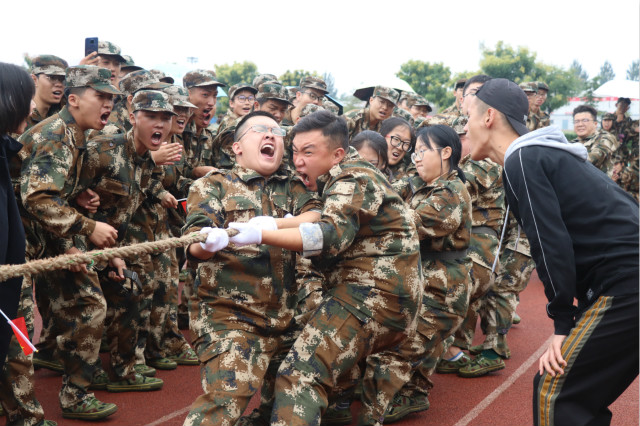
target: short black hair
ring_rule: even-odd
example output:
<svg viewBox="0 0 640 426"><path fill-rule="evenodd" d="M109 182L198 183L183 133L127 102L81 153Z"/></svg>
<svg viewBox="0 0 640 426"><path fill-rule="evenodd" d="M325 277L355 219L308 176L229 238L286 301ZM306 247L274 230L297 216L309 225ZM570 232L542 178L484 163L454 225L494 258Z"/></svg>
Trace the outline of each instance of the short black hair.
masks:
<svg viewBox="0 0 640 426"><path fill-rule="evenodd" d="M573 110L572 116L575 117L576 114L581 113L590 113L594 121L597 120L597 110L593 107L589 105L583 104L584 105L580 105Z"/></svg>
<svg viewBox="0 0 640 426"><path fill-rule="evenodd" d="M234 134L234 142L238 141L238 137L243 133L245 127L248 120L254 117L259 116L264 116L273 119L277 124L277 121L273 115L265 111L253 111L243 117L237 125Z"/></svg>
<svg viewBox="0 0 640 426"><path fill-rule="evenodd" d="M433 149L450 147L452 151L451 155L448 160L450 170L457 170L459 178L464 182L466 182L465 176L458 164L461 158L462 146L459 136L453 128L445 125L432 125L434 126L423 127L418 131L417 138L423 142L428 148Z"/></svg>
<svg viewBox="0 0 640 426"><path fill-rule="evenodd" d="M16 65L0 62L0 135L16 132L24 121L30 114L31 101L35 92L35 85L29 73L24 69Z"/></svg>
<svg viewBox="0 0 640 426"><path fill-rule="evenodd" d="M359 151L364 145L368 146L376 152L384 164L382 169L386 169L388 162L388 145L384 137L380 133L370 130L362 131L352 138L350 145Z"/></svg>
<svg viewBox="0 0 640 426"><path fill-rule="evenodd" d="M484 74L478 74L468 79L465 84L463 88L463 93L465 93L470 85L476 83L478 83L483 84L492 79L493 78L489 76Z"/></svg>
<svg viewBox="0 0 640 426"><path fill-rule="evenodd" d="M64 97L68 102L69 95L73 94L77 96L82 96L84 93L88 88L89 87L74 87L70 88L65 88L64 91Z"/></svg>
<svg viewBox="0 0 640 426"><path fill-rule="evenodd" d="M320 110L304 117L292 128L292 138L299 133L304 133L316 130L321 130L323 135L329 139L329 147L332 149L343 148L346 152L349 147L349 136L348 127L345 119L326 110Z"/></svg>

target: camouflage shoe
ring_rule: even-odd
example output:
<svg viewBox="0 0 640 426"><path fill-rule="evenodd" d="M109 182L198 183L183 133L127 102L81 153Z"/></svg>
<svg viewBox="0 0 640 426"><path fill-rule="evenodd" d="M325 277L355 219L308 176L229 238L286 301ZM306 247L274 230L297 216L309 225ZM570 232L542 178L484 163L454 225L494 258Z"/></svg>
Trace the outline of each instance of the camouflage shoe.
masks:
<svg viewBox="0 0 640 426"><path fill-rule="evenodd" d="M463 353L463 355L459 359L455 361L451 361L443 359L439 360L436 369L437 373L443 374L458 373L459 369L465 366L470 362L471 362L471 358L467 355Z"/></svg>
<svg viewBox="0 0 640 426"><path fill-rule="evenodd" d="M136 373L147 377L154 377L156 374L156 369L147 365L143 364L137 364L133 366Z"/></svg>
<svg viewBox="0 0 640 426"><path fill-rule="evenodd" d="M113 382L109 382L107 385L107 391L112 392L146 391L159 390L163 387L163 381L160 379L143 376L136 373L133 379L125 379Z"/></svg>
<svg viewBox="0 0 640 426"><path fill-rule="evenodd" d="M489 359L482 355L479 355L466 365L458 370L458 376L466 378L474 378L483 376L491 372L500 370L506 367L503 359L499 357L496 359Z"/></svg>
<svg viewBox="0 0 640 426"><path fill-rule="evenodd" d="M329 405L326 410L323 414L321 420L321 425L328 426L332 426L349 425L353 421L350 408L350 401L337 401L330 404Z"/></svg>
<svg viewBox="0 0 640 426"><path fill-rule="evenodd" d="M391 405L385 414L384 423L393 423L398 421L410 414L427 410L429 408L430 404L426 395L415 395L408 397L397 394L394 398Z"/></svg>
<svg viewBox="0 0 640 426"><path fill-rule="evenodd" d="M106 417L116 412L118 407L112 403L104 403L93 397L89 397L75 406L67 408L62 408L62 418L89 420L98 420Z"/></svg>
<svg viewBox="0 0 640 426"><path fill-rule="evenodd" d="M91 383L88 388L90 390L105 390L108 382L108 375L104 370L100 368L95 372L93 377Z"/></svg>
<svg viewBox="0 0 640 426"><path fill-rule="evenodd" d="M160 358L148 359L147 358L146 363L149 366L159 370L172 370L176 369L178 364L174 361L165 357Z"/></svg>
<svg viewBox="0 0 640 426"><path fill-rule="evenodd" d="M59 360L55 359L51 356L48 356L41 352L35 352L33 358L33 365L35 370L42 368L48 369L56 372L62 374L64 373L64 368L62 364Z"/></svg>
<svg viewBox="0 0 640 426"><path fill-rule="evenodd" d="M484 349L483 345L481 344L479 345L474 345L469 348L469 353L473 355L477 355L481 353Z"/></svg>
<svg viewBox="0 0 640 426"><path fill-rule="evenodd" d="M512 324L517 325L515 324L520 324L521 320L521 318L518 314L514 312L513 318L512 320Z"/></svg>
<svg viewBox="0 0 640 426"><path fill-rule="evenodd" d="M199 360L194 350L190 347L189 347L182 351L178 354L167 357L172 361L176 362L177 365L199 365Z"/></svg>

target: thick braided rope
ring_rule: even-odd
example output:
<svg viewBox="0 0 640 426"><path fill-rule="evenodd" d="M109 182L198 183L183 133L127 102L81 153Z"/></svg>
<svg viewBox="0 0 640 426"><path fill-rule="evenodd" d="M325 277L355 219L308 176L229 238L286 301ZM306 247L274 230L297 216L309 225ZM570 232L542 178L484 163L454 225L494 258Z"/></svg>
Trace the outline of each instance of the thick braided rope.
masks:
<svg viewBox="0 0 640 426"><path fill-rule="evenodd" d="M141 243L115 248L94 250L89 252L76 254L64 255L49 258L34 260L23 264L13 265L4 265L0 266L0 282L5 281L10 278L21 276L28 274L32 275L44 272L62 269L66 269L75 264L88 264L99 261L107 261L117 257L120 258L130 258L139 255L157 253L199 242L204 242L208 235L196 232L180 237ZM231 238L239 232L234 229L226 229L227 233Z"/></svg>

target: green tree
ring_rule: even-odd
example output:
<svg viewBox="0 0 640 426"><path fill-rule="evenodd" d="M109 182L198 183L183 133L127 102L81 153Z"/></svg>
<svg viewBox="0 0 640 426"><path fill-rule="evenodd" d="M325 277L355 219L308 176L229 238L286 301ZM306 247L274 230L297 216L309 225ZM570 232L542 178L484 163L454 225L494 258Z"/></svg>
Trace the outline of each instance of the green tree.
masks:
<svg viewBox="0 0 640 426"><path fill-rule="evenodd" d="M446 107L454 101L450 84L451 76L451 69L442 63L433 63L416 60L409 60L401 65L400 70L395 75L406 82L413 88L415 92L423 96L431 103L441 109Z"/></svg>
<svg viewBox="0 0 640 426"><path fill-rule="evenodd" d="M334 98L335 99L337 98L338 94L337 89L335 86L335 80L333 76L330 72L325 72L322 77L322 78L325 82L327 86L328 94Z"/></svg>
<svg viewBox="0 0 640 426"><path fill-rule="evenodd" d="M246 83L251 84L254 78L258 75L257 66L255 63L249 61L245 61L241 63L234 62L232 65L227 64L217 65L215 67L215 71L219 80L227 85L226 89L228 92L229 87L235 84L242 83ZM223 114L227 111L229 103L228 98L219 98L217 105L217 114Z"/></svg>
<svg viewBox="0 0 640 426"><path fill-rule="evenodd" d="M582 80L585 84L588 82L589 78L588 73L584 70L582 66L575 58L570 66L569 71L570 71L575 74L578 79Z"/></svg>
<svg viewBox="0 0 640 426"><path fill-rule="evenodd" d="M635 59L629 67L627 71L626 76L628 80L636 81L640 81L640 61Z"/></svg>
<svg viewBox="0 0 640 426"><path fill-rule="evenodd" d="M306 76L311 76L319 78L323 78L318 72L314 71L309 72L304 70L287 70L284 74L279 77L279 81L285 86L298 86L301 79Z"/></svg>
<svg viewBox="0 0 640 426"><path fill-rule="evenodd" d="M597 77L599 85L601 85L605 83L614 79L615 78L615 74L612 67L611 63L609 61L605 61L605 62L600 69L600 71Z"/></svg>
<svg viewBox="0 0 640 426"><path fill-rule="evenodd" d="M494 50L489 49L481 44L482 58L480 62L480 72L495 78L506 78L516 83L520 83L524 81L538 81L540 76L536 64L536 54L531 52L525 47L518 47L517 50L499 40Z"/></svg>

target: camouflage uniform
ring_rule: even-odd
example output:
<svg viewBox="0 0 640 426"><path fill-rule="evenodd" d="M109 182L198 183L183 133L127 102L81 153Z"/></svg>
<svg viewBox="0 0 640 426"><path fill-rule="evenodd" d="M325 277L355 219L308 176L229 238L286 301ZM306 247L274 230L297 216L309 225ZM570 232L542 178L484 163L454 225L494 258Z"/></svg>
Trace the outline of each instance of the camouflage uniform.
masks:
<svg viewBox="0 0 640 426"><path fill-rule="evenodd" d="M440 114L437 115L441 115L451 117L452 117L453 120L455 117L463 116L462 115L461 107L460 109L455 103L449 107L438 113Z"/></svg>
<svg viewBox="0 0 640 426"><path fill-rule="evenodd" d="M408 122L412 127L415 125L415 121L413 115L407 111L403 109L399 108L395 108L393 111L392 116L401 118Z"/></svg>
<svg viewBox="0 0 640 426"><path fill-rule="evenodd" d="M638 162L639 154L639 136L638 132L633 130L633 122L637 124L637 120L632 121L630 117L625 117L625 120L618 122L614 120L612 131L616 134L620 143L618 150L616 152L615 157L620 158L626 166L630 166Z"/></svg>
<svg viewBox="0 0 640 426"><path fill-rule="evenodd" d="M368 368L363 383L363 391L366 400L384 401L390 403L395 394L401 390L405 396L412 396L417 392L426 396L433 386L430 377L443 350L443 343L461 324L467 311L470 291L469 273L472 261L466 253L469 246L471 227L471 200L465 185L458 177L458 172L454 170L429 184L425 184L419 176L403 180L409 183L401 193L409 205L417 228L420 241L422 272L424 279L424 295L416 332L396 349L370 355L366 363L377 368ZM373 410L365 406L365 424L374 424L382 421L372 416Z"/></svg>
<svg viewBox="0 0 640 426"><path fill-rule="evenodd" d="M382 174L369 163L361 159L351 146L347 156L326 174L318 178L319 192L325 204L320 222L300 225L303 244L303 255L311 258L314 265L324 272L329 291L322 304L314 313L286 357L278 372L276 383L276 393L271 425L318 425L322 413L328 405L327 396L342 376L349 373L359 361L365 359L369 354L393 347L415 331L417 316L422 297L417 233L406 206ZM385 413L382 404L367 401L377 413L376 419Z"/></svg>
<svg viewBox="0 0 640 426"><path fill-rule="evenodd" d="M499 266L494 284L485 297L479 312L481 319L481 327L486 336L483 345L483 349L492 349L504 358L510 358L510 353L506 339L507 334L512 324L514 315L519 301L519 293L525 289L530 279L531 274L535 266L530 254L529 243L524 232L517 223L513 214L509 213L506 233L499 259Z"/></svg>
<svg viewBox="0 0 640 426"><path fill-rule="evenodd" d="M588 154L588 161L611 177L613 172L614 154L619 146L619 145L614 136L607 132L600 129L597 130L591 135L585 138L577 138L572 141L575 142L580 142L587 148Z"/></svg>
<svg viewBox="0 0 640 426"><path fill-rule="evenodd" d="M41 55L33 58L30 73L36 76L40 74L59 76L65 76L65 70L68 66L68 63L63 59L53 55ZM27 119L27 126L25 131L29 129L43 120L59 112L62 106L61 104L55 104L50 106L46 116L44 115L35 108Z"/></svg>
<svg viewBox="0 0 640 426"><path fill-rule="evenodd" d="M65 106L59 113L39 123L21 137L23 148L18 155L22 161L20 195L25 211L23 218L29 229L40 225L44 231L46 240L43 255L48 257L62 254L72 247L84 249L84 237L88 237L94 231L95 221L84 216L69 204L83 189L79 183L79 176L84 167L85 137L68 110ZM62 270L48 273L45 281L36 276L37 299L45 298L50 305L51 317L42 321L52 321L57 336L55 342L44 342L57 346L40 349L52 358L54 349L58 350L65 369L60 397L61 408L70 408L94 396L86 391L92 378L98 356L99 347L106 307L106 303L95 272L91 271L87 274ZM67 68L66 87L89 87L110 93L119 93L109 82L110 72L104 68L84 66Z"/></svg>
<svg viewBox="0 0 640 426"><path fill-rule="evenodd" d="M368 106L363 109L350 111L343 116L346 119L349 131L349 139L351 139L363 130L379 131L381 125L381 121L375 125L370 124L370 110ZM372 97L380 97L390 102L395 106L398 102L399 94L395 89L381 86L375 86Z"/></svg>
<svg viewBox="0 0 640 426"><path fill-rule="evenodd" d="M472 343L482 299L490 289L494 278L491 273L499 242L498 237L503 221L505 205L502 178L502 167L488 160L473 161L468 154L459 164L465 174L467 188L471 197L473 209L472 214L472 230L469 253L473 263L470 275L472 287L468 311L464 321L460 328L456 331L454 345L460 348L468 349Z"/></svg>
<svg viewBox="0 0 640 426"><path fill-rule="evenodd" d="M271 359L282 346L284 333L291 326L297 301L295 279L295 253L283 249L262 245L253 245L240 248L226 248L216 253L212 259L199 263L189 310L193 343L202 364L202 381L204 394L194 400L184 425L234 425L259 387ZM197 231L206 226L227 227L229 222L236 221L245 222L255 216L266 215L281 217L288 213L296 215L311 210L319 210L320 204L297 178L290 178L283 167L266 179L256 172L236 165L232 170L216 170L194 183L189 193L187 222L183 234ZM197 261L188 254L190 260Z"/></svg>
<svg viewBox="0 0 640 426"><path fill-rule="evenodd" d="M541 109L536 113L530 112L527 119L527 128L531 131L541 128L550 126L551 122L550 121L550 115L546 112Z"/></svg>
<svg viewBox="0 0 640 426"><path fill-rule="evenodd" d="M639 193L640 189L639 178L639 174L638 159L630 165L628 166L623 166L623 170L619 173L619 177L616 181L620 187L632 196L638 202L640 198Z"/></svg>

